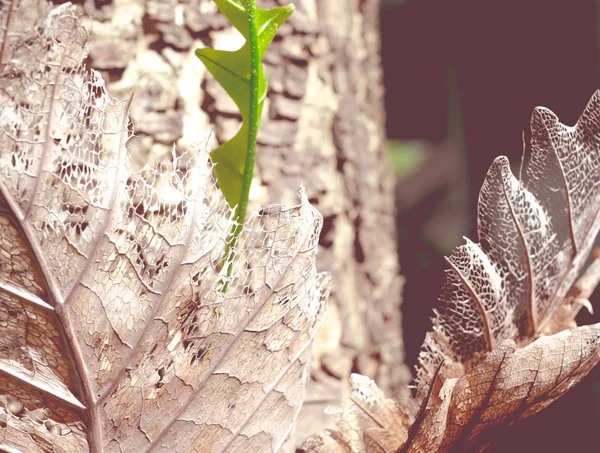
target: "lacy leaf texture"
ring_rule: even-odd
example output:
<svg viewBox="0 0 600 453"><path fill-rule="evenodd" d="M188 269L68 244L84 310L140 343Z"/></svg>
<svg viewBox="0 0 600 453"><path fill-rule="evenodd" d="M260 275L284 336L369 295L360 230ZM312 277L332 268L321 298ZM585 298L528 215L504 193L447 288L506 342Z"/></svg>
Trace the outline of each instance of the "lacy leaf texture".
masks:
<svg viewBox="0 0 600 453"><path fill-rule="evenodd" d="M586 375L600 360L600 324L576 328L574 318L600 280L600 257L596 257L583 273L600 226L600 92L595 92L574 128L561 124L552 112L544 108L535 108L531 123L531 145L518 178L513 175L507 157L496 158L489 171L479 195L478 222L479 244L467 241L450 255L441 297L442 308L434 313L432 331L428 333L421 350L417 371L415 403L419 410L410 410L411 402L403 404L385 398L372 381L358 375L352 378L352 396L338 424L340 429L309 438L303 446L306 452L363 452L376 453L473 452L486 451L495 433L541 410L565 393Z"/></svg>
<svg viewBox="0 0 600 453"><path fill-rule="evenodd" d="M99 73L82 68L87 36L70 4L54 8L44 2L0 0L0 452L108 453L113 452L280 452L291 431L302 402L313 338L323 317L329 280L315 271L315 254L322 220L301 191L301 205L292 208L270 207L255 213L243 228L230 278L221 260L232 224L232 212L216 186L206 152L177 152L157 167L131 172L126 144L131 133L127 114L130 103L110 100Z"/></svg>

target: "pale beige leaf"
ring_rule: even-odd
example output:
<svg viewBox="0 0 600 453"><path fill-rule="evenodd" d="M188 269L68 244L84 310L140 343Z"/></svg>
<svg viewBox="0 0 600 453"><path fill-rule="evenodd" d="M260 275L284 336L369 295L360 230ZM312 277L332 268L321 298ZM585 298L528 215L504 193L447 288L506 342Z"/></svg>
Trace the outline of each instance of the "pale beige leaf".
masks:
<svg viewBox="0 0 600 453"><path fill-rule="evenodd" d="M12 3L1 0L0 58L0 450L14 452L221 452L280 452L292 429L303 399L313 338L322 319L329 283L327 276L317 275L314 261L322 219L300 191L301 205L289 209L277 205L250 215L238 243L231 276L225 276L221 262L232 223L232 212L215 185L206 152L176 151L158 167L132 172L127 151L129 102L114 102L106 94L101 76L82 68L86 35L71 4L54 8L35 0Z"/></svg>
<svg viewBox="0 0 600 453"><path fill-rule="evenodd" d="M338 422L339 431L331 431L316 435L306 440L302 448L307 451L334 453L341 452L371 452L375 453L393 451L405 442L407 436L408 428L411 421L401 406L395 401L386 397L373 380L359 374L352 374L350 379L351 389L350 403L344 409Z"/></svg>

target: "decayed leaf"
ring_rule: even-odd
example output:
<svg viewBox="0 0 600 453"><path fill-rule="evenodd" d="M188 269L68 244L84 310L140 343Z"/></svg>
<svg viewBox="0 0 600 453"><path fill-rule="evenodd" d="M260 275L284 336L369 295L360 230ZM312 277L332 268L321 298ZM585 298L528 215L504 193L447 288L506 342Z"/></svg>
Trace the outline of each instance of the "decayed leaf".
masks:
<svg viewBox="0 0 600 453"><path fill-rule="evenodd" d="M306 441L307 450L315 452L448 452L483 451L496 429L510 425L542 409L566 392L589 372L600 360L600 324L561 331L575 325L574 316L600 280L600 262L597 257L578 282L574 284L588 258L594 240L600 228L600 92L595 92L576 126L563 126L553 113L543 108L535 109L532 120L532 148L522 179L513 177L506 157L497 158L488 173L480 193L478 219L480 245L468 241L451 255L441 298L442 306L433 319L433 331L427 334L419 359L417 374L417 397L422 407L409 430L402 428L393 435L386 433L371 441L373 430L360 426L318 436ZM411 411L396 404L394 418L400 418ZM383 402L378 408L369 408L372 414L392 406ZM357 408L349 404L346 416L356 417ZM396 444L391 447L382 446L391 437ZM378 400L376 390L371 390L371 400ZM381 425L386 430L399 428ZM358 436L360 443L351 443Z"/></svg>
<svg viewBox="0 0 600 453"><path fill-rule="evenodd" d="M575 127L568 127L561 124L553 113L544 108L536 108L531 119L532 151L522 181L514 177L505 156L496 159L488 173L480 193L478 215L479 245L469 242L457 248L448 260L450 265L442 292L443 306L433 319L434 328L425 340L419 360L418 381L422 389L426 388L438 364L443 361L441 379L459 376L479 362L502 341L512 338L520 347L543 335L548 335L575 325L574 314L567 295L585 264L600 226L600 92L595 92Z"/></svg>
<svg viewBox="0 0 600 453"><path fill-rule="evenodd" d="M12 3L1 0L0 66L0 451L18 452L216 452L281 451L301 405L313 338L323 316L328 279L315 273L315 253L322 219L301 193L301 204L295 208L271 207L251 216L241 235L231 277L224 276L219 266L232 221L232 211L215 185L206 153L173 153L172 160L132 174L126 150L128 104L109 100L100 75L81 69L86 35L69 4L56 8L35 0Z"/></svg>
<svg viewBox="0 0 600 453"><path fill-rule="evenodd" d="M399 452L406 453L437 452L481 452L493 437L494 430L508 426L540 411L564 394L591 371L600 360L600 323L592 326L585 326L541 338L523 348L517 348L513 341L507 340L499 344L485 360L461 378L446 380L439 394L441 403L429 411L418 431Z"/></svg>
<svg viewBox="0 0 600 453"><path fill-rule="evenodd" d="M328 431L319 436L313 436L305 441L302 447L306 453L315 453L320 452L337 453L367 451L382 453L395 450L396 447L406 440L408 427L412 421L396 401L385 397L383 393L372 380L362 375L352 374L350 379L351 389L350 403L343 412L338 424L341 431Z"/></svg>

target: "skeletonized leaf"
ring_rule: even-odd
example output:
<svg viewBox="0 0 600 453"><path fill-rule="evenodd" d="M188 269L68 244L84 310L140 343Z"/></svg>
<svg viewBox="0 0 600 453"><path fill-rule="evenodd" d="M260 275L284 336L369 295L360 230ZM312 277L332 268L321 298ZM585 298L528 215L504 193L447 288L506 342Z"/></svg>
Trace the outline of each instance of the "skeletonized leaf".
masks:
<svg viewBox="0 0 600 453"><path fill-rule="evenodd" d="M272 207L254 214L244 226L230 277L219 271L223 252L232 223L232 211L216 186L206 152L173 153L172 158L154 167L131 172L126 148L129 102L113 102L106 94L101 76L82 70L86 34L69 4L51 10L46 3L34 1L0 2L0 184L0 450L14 452L204 452L281 451L301 405L313 338L323 316L329 279L315 272L315 254L322 219L301 191L301 205L292 208Z"/></svg>
<svg viewBox="0 0 600 453"><path fill-rule="evenodd" d="M393 451L406 440L409 426L411 421L404 409L395 401L386 397L372 380L362 375L352 374L350 378L351 390L349 403L342 413L338 423L339 431L327 431L319 435L313 436L306 440L302 447L306 453L316 452L338 453L349 452L384 452Z"/></svg>
<svg viewBox="0 0 600 453"><path fill-rule="evenodd" d="M433 320L433 332L428 334L419 358L418 383L421 388L426 388L438 364L444 362L440 378L457 377L478 363L503 340L511 339L522 347L541 335L547 335L575 325L574 318L577 310L572 310L568 293L585 264L600 226L600 92L595 92L577 123L574 127L563 126L554 114L545 108L535 108L531 123L532 151L526 164L523 181L515 178L505 157L498 157L492 165L481 189L478 208L478 227L480 244L469 242L457 248L450 257L441 299L443 303Z"/></svg>
<svg viewBox="0 0 600 453"><path fill-rule="evenodd" d="M385 398L373 382L364 382L359 390L355 386L351 401L338 425L341 431L327 432L307 439L302 448L308 453L425 453L474 452L483 451L495 431L503 429L543 409L565 393L584 377L600 360L600 323L561 332L552 336L542 337L520 350L511 339L504 341L481 363L460 378L447 379L442 388L437 391L438 403L430 404L428 400L408 429L409 415L414 409ZM360 376L361 381L369 380Z"/></svg>
<svg viewBox="0 0 600 453"><path fill-rule="evenodd" d="M366 443L368 429L342 430L334 436L325 434L308 440L306 446L311 452L390 452L403 453L484 451L495 432L541 410L581 380L600 361L600 324L563 331L575 325L574 316L600 280L600 262L597 257L576 284L600 227L600 92L595 92L575 127L563 126L548 109L536 108L532 120L532 151L527 162L523 180L515 178L505 157L496 158L488 173L479 196L478 224L480 245L468 240L451 254L441 297L442 306L433 319L433 331L428 333L421 350L417 372L417 398L421 410L408 432L380 433L375 442ZM396 445L389 448L381 445L396 434ZM379 409L370 408L371 414L386 407L387 403L380 403ZM411 411L398 407L398 417ZM357 447L350 441L357 437L363 440ZM347 411L358 411L350 404Z"/></svg>
<svg viewBox="0 0 600 453"><path fill-rule="evenodd" d="M418 432L401 451L406 453L447 452L479 452L493 437L495 430L502 429L540 411L567 392L596 366L600 360L600 323L561 332L551 336L542 337L523 348L517 348L513 341L507 340L499 344L484 361L460 378L446 380L439 394L440 403L430 410Z"/></svg>

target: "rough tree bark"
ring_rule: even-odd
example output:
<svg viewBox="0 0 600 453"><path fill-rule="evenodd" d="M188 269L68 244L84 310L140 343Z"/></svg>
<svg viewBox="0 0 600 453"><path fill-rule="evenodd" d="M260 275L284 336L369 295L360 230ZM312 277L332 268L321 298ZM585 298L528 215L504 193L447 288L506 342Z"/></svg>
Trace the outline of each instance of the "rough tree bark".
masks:
<svg viewBox="0 0 600 453"><path fill-rule="evenodd" d="M401 278L396 254L393 204L393 182L384 151L384 122L379 44L379 0L294 0L297 11L283 27L264 58L271 85L258 140L257 163L251 196L253 204L295 204L298 185L302 182L324 219L318 268L332 272L333 288L327 318L318 337L313 363L313 371L297 433L299 439L322 429L329 420L322 414L325 406L339 402L351 370L376 378L379 385L391 394L400 390L408 381L401 334ZM175 144L185 147L203 142L210 127L214 126L210 147L231 137L236 131L240 120L233 102L194 56L194 48L206 46L235 50L241 42L210 0L84 0L82 5L92 23L89 65L103 73L112 95L124 98L135 92L131 113L137 137L129 144L141 161L159 159ZM257 2L263 9L277 5L275 0Z"/></svg>

